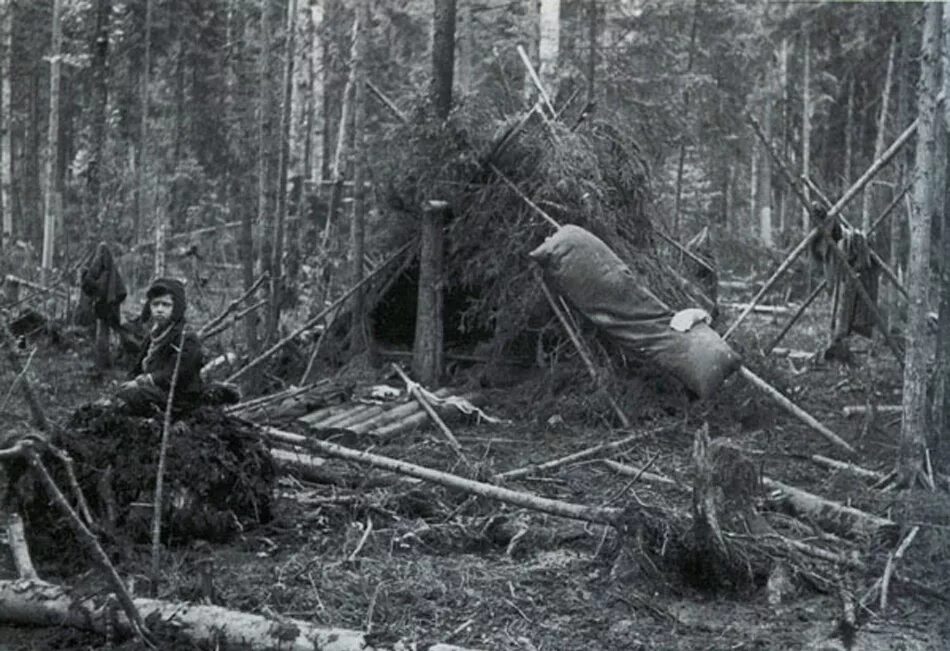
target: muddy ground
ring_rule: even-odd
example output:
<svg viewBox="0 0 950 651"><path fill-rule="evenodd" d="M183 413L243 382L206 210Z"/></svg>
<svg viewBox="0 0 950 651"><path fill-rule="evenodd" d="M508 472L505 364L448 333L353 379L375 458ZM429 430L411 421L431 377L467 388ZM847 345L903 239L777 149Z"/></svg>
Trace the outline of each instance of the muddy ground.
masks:
<svg viewBox="0 0 950 651"><path fill-rule="evenodd" d="M831 582L820 585L800 575L782 602L770 605L763 582L734 589L700 587L684 568L660 567L657 573L630 572L620 565L616 535L602 526L556 518L431 485L394 483L377 471L342 461L333 463L347 480L336 486L313 484L289 477L280 480L275 520L225 545L190 544L167 551L160 597L169 600L206 599L196 580L198 564L210 558L214 568L213 603L248 612L299 618L315 623L370 631L380 644L406 643L421 648L438 641L487 650L679 649L684 650L829 648L842 610L841 589L859 597L880 576L890 545L870 541L857 546L870 571L859 574L816 563L813 569ZM637 432L643 437L610 458L667 476L688 488L693 435L706 422L714 439L728 440L746 452L763 474L898 521L903 535L914 524L922 527L901 565L905 575L943 594L950 588L950 499L941 491L880 492L853 477L816 466L802 455L840 456L839 450L734 375L712 401L692 401L664 382L630 382L614 388L633 425L621 430L569 351L563 351L559 364L527 374L520 384L483 388L485 410L506 423L453 422L467 462L462 462L432 428L418 429L372 447L374 452L473 478L557 457ZM887 473L896 458L899 414L845 417L844 405L900 404L901 371L886 347L855 341L853 364L755 354L787 317L753 315L735 335L750 367L858 449L860 465ZM623 506L634 501L688 510L691 499L676 488L621 477L596 458L508 483L511 488L579 504ZM950 640L946 603L900 583L890 586L888 611L866 613L856 639L860 649L948 649ZM57 345L41 338L32 364L43 402L60 423L77 406L108 391L121 372L94 380L90 372L91 340ZM62 629L25 629L0 627L0 650L105 648L101 637ZM781 346L814 353L827 342L827 308L817 307ZM80 559L39 565L41 577L94 591L102 582ZM123 577L145 577L149 551L144 547L130 550L118 567ZM26 418L26 406L13 397L0 418ZM455 384L480 385L478 368L458 373ZM0 373L0 397L9 389L14 374L5 365ZM336 442L367 449L367 441L335 434ZM386 380L383 372L366 371L362 382ZM373 529L359 548L369 523Z"/></svg>

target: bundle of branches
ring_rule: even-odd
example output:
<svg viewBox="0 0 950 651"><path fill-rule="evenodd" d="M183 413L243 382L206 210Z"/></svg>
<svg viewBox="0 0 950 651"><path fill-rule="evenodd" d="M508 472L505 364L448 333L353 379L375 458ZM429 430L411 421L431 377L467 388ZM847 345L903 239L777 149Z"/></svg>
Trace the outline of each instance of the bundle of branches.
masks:
<svg viewBox="0 0 950 651"><path fill-rule="evenodd" d="M562 224L571 223L587 228L609 244L658 296L676 308L696 305L654 250L654 228L648 214L650 173L637 145L623 128L606 121L583 122L576 130L535 113L525 121L521 115L503 120L485 104L472 103L458 107L443 124L431 117L425 104L419 105L414 116L388 134L378 176L388 180L387 205L403 219L389 221L393 245L414 237L423 208L435 200L448 203L445 278L469 292L469 305L462 318L463 328L485 328L506 340L524 330L536 302L525 297L540 297L527 253L552 233L552 227L525 198Z"/></svg>
<svg viewBox="0 0 950 651"><path fill-rule="evenodd" d="M268 521L275 475L269 451L257 430L215 408L199 408L173 426L167 453L163 514L168 542L185 542L197 538L224 541L246 526ZM133 417L112 408L89 404L76 411L55 443L74 459L77 482L87 500L95 526L118 541L147 540L153 508L153 495L162 429L161 420ZM68 525L57 511L49 509L45 493L25 476L17 485L17 496L33 540L32 548L42 555L45 550L63 556L63 536L67 537ZM69 486L68 478L56 477L60 486Z"/></svg>

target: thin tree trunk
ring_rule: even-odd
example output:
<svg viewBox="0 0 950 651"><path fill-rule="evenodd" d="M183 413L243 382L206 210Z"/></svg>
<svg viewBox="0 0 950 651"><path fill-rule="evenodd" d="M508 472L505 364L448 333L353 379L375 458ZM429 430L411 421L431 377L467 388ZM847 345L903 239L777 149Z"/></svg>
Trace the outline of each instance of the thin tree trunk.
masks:
<svg viewBox="0 0 950 651"><path fill-rule="evenodd" d="M360 283L363 277L365 244L365 197L364 180L366 163L365 156L365 125L366 111L365 92L366 70L366 43L368 35L360 34L353 61L354 71L354 97L353 101L354 121L353 127L354 197L350 236L350 286L361 286L353 295L351 306L351 327L350 332L351 352L355 353L363 350L367 345L364 318L364 301L365 291ZM359 21L362 26L361 32L369 29L367 0L361 0L356 9L360 14Z"/></svg>
<svg viewBox="0 0 950 651"><path fill-rule="evenodd" d="M853 132L854 94L854 78L849 78L845 127L845 145L844 158L843 185L845 188L850 187L851 183L852 170Z"/></svg>
<svg viewBox="0 0 950 651"><path fill-rule="evenodd" d="M332 226L342 201L343 186L345 178L344 170L347 151L348 125L351 113L351 99L354 92L354 68L353 63L357 54L358 42L361 37L362 28L359 15L354 21L352 33L350 65L350 69L342 96L339 122L337 132L337 140L331 173L331 190L326 223L321 242L321 247L326 248L329 242Z"/></svg>
<svg viewBox="0 0 950 651"><path fill-rule="evenodd" d="M560 20L561 4L560 0L540 0L539 7L539 19L538 74L544 88L553 102L557 96L558 88L558 60L560 48Z"/></svg>
<svg viewBox="0 0 950 651"><path fill-rule="evenodd" d="M437 387L441 381L443 362L443 290L444 224L442 210L425 210L423 215L420 238L420 264L417 307L413 352L413 372L417 380L430 387ZM443 121L448 117L451 108L456 12L456 0L435 0L433 20L432 67L431 97L436 119Z"/></svg>
<svg viewBox="0 0 950 651"><path fill-rule="evenodd" d="M62 43L63 37L61 25L62 0L54 0L52 22L52 46L50 60L50 98L48 128L48 149L45 176L46 185L45 192L44 229L42 255L42 284L47 285L52 270L55 244L56 227L59 220L60 199L59 184L59 150L60 80Z"/></svg>
<svg viewBox="0 0 950 651"><path fill-rule="evenodd" d="M0 133L0 202L2 202L2 228L0 228L0 246L9 243L14 237L12 178L12 130L13 132L11 95L12 89L12 74L13 48L12 30L14 5L11 0L4 0L0 9L0 62Z"/></svg>
<svg viewBox="0 0 950 651"><path fill-rule="evenodd" d="M674 204L674 212L672 228L672 237L677 238L680 234L680 226L682 207L682 185L688 136L683 132L680 136ZM692 71L695 49L699 9L699 0L694 0L691 31L687 65L684 75L688 76ZM683 92L683 113L682 118L684 122L688 123L690 105L689 80Z"/></svg>
<svg viewBox="0 0 950 651"><path fill-rule="evenodd" d="M528 0L524 3L525 19L526 23L523 31L524 47L532 64L537 69L540 40L540 8L542 0ZM537 93L537 89L526 66L522 86L522 95L525 106L531 106ZM440 0L435 0L435 11L438 12L440 4L445 4Z"/></svg>
<svg viewBox="0 0 950 651"><path fill-rule="evenodd" d="M97 223L101 202L100 198L102 154L107 136L107 116L109 67L108 62L110 30L110 18L112 10L111 0L96 0L96 26L93 37L92 49L93 102L91 114L91 148L87 174L87 186L86 191L88 214L93 218L86 222L90 227L95 223L97 232L101 225Z"/></svg>
<svg viewBox="0 0 950 651"><path fill-rule="evenodd" d="M147 180L148 150L147 144L148 134L149 96L151 56L151 36L153 0L145 0L146 13L143 67L140 77L141 109L138 150L138 159L135 170L135 197L136 208L134 214L133 235L134 241L137 245L140 238L145 215L148 213L148 194L144 186Z"/></svg>
<svg viewBox="0 0 950 651"><path fill-rule="evenodd" d="M930 227L935 200L933 188L937 141L936 125L940 43L941 3L925 4L925 21L921 47L921 69L918 84L918 121L915 166L916 179L914 184L908 274L910 299L908 308L907 349L905 358L903 392L903 415L897 466L899 485L912 486L922 477L927 424L927 366L928 362L927 337L927 296L930 278Z"/></svg>
<svg viewBox="0 0 950 651"><path fill-rule="evenodd" d="M270 29L268 17L269 0L261 0L260 4L259 37L261 44L259 66L258 111L258 191L257 202L258 224L261 230L260 263L261 273L268 274L271 288L271 299L274 295L273 253L275 230L275 220L268 201L268 185L270 173L269 160L270 156L268 118L270 111ZM266 341L276 335L271 329L270 320L268 317L262 338Z"/></svg>
<svg viewBox="0 0 950 651"><path fill-rule="evenodd" d="M750 167L749 200L749 218L748 225L750 232L756 223L757 209L757 204L756 200L758 191L758 155L759 145L757 140L754 140L750 149L751 157Z"/></svg>
<svg viewBox="0 0 950 651"><path fill-rule="evenodd" d="M458 45L457 78L458 86L462 95L468 95L473 91L476 49L475 42L475 27L473 9L473 3L465 1L460 8Z"/></svg>
<svg viewBox="0 0 950 651"><path fill-rule="evenodd" d="M772 185L771 158L763 149L758 176L758 232L763 245L769 247L773 246L772 223ZM767 141L771 143L772 133L772 83L770 77L764 85L765 89L765 95L763 99L763 130Z"/></svg>
<svg viewBox="0 0 950 651"><path fill-rule="evenodd" d="M587 69L587 100L588 106L595 101L596 93L596 69L599 27L598 18L599 11L598 4L598 0L589 0L587 4L588 36L588 49L586 65Z"/></svg>
<svg viewBox="0 0 950 651"><path fill-rule="evenodd" d="M802 175L810 175L811 157L811 125L812 105L810 89L811 80L810 34L806 29L804 33L803 59L802 104ZM807 233L811 227L809 211L807 207L803 206L802 213L802 233ZM810 202L810 189L806 183L803 189L806 200Z"/></svg>
<svg viewBox="0 0 950 651"><path fill-rule="evenodd" d="M882 93L881 108L878 120L874 152L874 159L879 158L883 152L886 145L886 128L895 57L896 41L892 39L890 47L884 85ZM861 227L865 234L869 232L873 217L871 209L877 205L873 200L875 193L873 185L869 185L862 197L861 220Z"/></svg>
<svg viewBox="0 0 950 651"><path fill-rule="evenodd" d="M289 0L287 6L287 19L285 37L285 63L283 79L278 166L277 207L274 242L271 266L271 297L267 332L269 337L273 337L278 327L285 288L285 281L282 270L282 259L284 251L284 230L287 214L287 190L289 143L291 120L291 106L293 95L293 78L296 11L296 0Z"/></svg>

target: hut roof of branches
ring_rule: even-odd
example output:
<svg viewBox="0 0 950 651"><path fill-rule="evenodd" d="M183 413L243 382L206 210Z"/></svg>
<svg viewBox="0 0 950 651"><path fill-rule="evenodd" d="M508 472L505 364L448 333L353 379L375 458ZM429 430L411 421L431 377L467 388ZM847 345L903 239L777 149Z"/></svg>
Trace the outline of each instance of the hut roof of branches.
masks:
<svg viewBox="0 0 950 651"><path fill-rule="evenodd" d="M528 253L555 230L539 213L541 209L560 224L572 223L586 228L608 243L659 296L673 306L695 305L656 254L654 227L650 218L650 170L638 146L625 129L607 119L554 120L538 111L506 117L484 102L470 101L455 108L446 121L436 120L424 100L416 106L410 118L386 133L380 173L386 189L383 201L393 215L387 222L389 245L396 246L416 236L423 207L434 201L448 202L445 275L452 286L470 290L462 321L463 327L488 328L497 335L522 332L535 297L540 296Z"/></svg>

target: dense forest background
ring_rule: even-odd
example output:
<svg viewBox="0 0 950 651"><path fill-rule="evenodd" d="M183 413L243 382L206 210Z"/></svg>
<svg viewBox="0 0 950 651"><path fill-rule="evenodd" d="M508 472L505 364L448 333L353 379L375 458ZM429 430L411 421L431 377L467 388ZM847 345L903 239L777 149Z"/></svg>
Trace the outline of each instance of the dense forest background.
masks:
<svg viewBox="0 0 950 651"><path fill-rule="evenodd" d="M278 209L281 123L288 44L293 60L288 146L289 215L301 214L304 233L324 228L342 103L349 72L356 2L151 0L64 0L3 3L3 242L22 241L41 251L47 188L62 196L52 264L60 268L81 255L89 243L105 238L127 247L152 239L157 225L166 224L169 234L239 220L249 211L256 222ZM651 215L675 237L687 237L706 225L731 238L782 247L802 234L802 211L769 163L744 116L755 116L775 145L795 166L806 166L815 182L829 194L844 189L873 160L879 132L887 144L914 118L922 5L902 3L745 3L603 2L591 1L559 3L556 69L545 76L553 104L571 120L591 101L596 115L609 116L626 128L651 165ZM527 2L459 2L457 8L455 102L488 104L499 122L528 108L534 91L516 49L520 44L537 59L540 36L538 8ZM411 107L430 80L430 2L370 2L367 22L358 26L365 41L365 79L398 106ZM367 93L364 129L371 209L384 210L374 191L390 172L382 137L398 120L386 106ZM875 215L897 191L903 165L886 172L849 211ZM60 13L61 54L53 55L54 4ZM56 124L51 132L51 90L58 93ZM58 86L50 81L53 60L60 61ZM312 237L301 239L303 254L313 254Z"/></svg>

